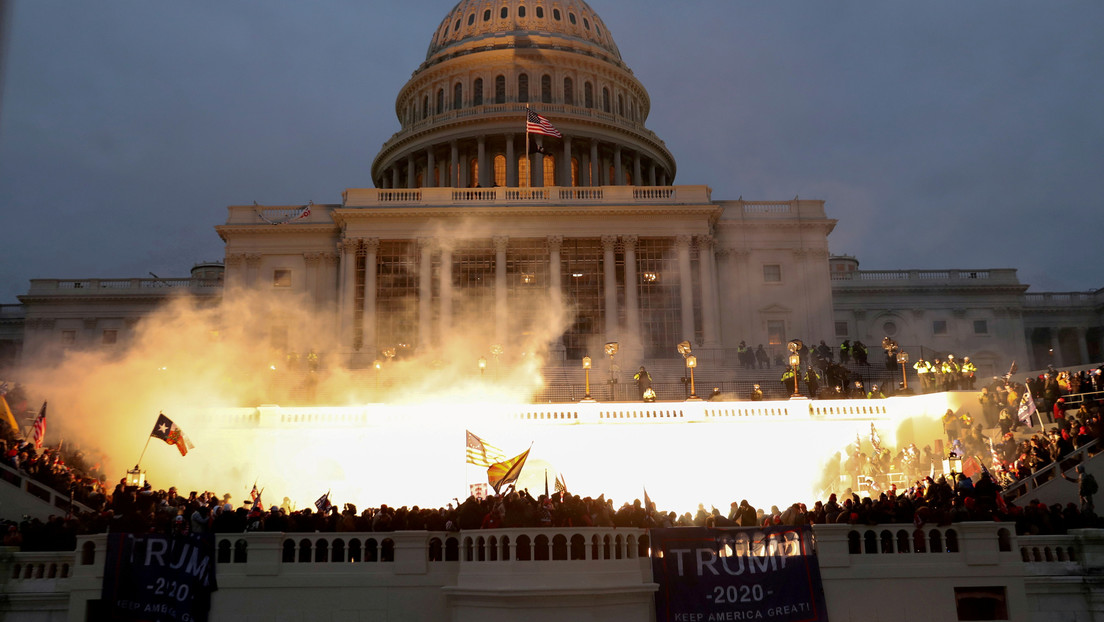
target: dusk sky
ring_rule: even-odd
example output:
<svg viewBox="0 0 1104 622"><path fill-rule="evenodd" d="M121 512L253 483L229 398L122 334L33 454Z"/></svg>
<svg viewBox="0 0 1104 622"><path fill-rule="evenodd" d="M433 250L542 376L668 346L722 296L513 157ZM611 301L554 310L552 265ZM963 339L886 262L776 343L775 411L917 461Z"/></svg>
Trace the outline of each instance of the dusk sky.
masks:
<svg viewBox="0 0 1104 622"><path fill-rule="evenodd" d="M592 0L629 65L651 94L650 128L664 140L678 162L677 184L708 184L715 199L786 200L795 197L824 199L829 216L840 222L828 240L833 253L857 256L863 269L1015 268L1033 291L1093 290L1104 286L1100 265L1104 235L1104 1L960 0L907 3L876 1ZM196 262L223 258L223 246L213 228L225 220L227 204L338 203L345 188L371 187L370 165L381 144L400 128L393 109L396 94L424 58L432 33L454 4L452 0L403 3L368 0L139 2L135 0L13 0L0 117L0 303L15 303L33 278L183 277Z"/></svg>

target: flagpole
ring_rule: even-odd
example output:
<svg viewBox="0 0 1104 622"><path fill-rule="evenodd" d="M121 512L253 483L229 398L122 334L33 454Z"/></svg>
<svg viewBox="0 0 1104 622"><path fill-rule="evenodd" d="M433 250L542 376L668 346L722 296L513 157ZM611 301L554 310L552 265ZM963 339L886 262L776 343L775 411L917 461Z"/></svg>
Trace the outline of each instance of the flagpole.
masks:
<svg viewBox="0 0 1104 622"><path fill-rule="evenodd" d="M135 470L139 468L142 458L143 458L151 438L152 438L152 434L147 437L147 441L143 449L139 459L135 466Z"/></svg>
<svg viewBox="0 0 1104 622"><path fill-rule="evenodd" d="M526 151L525 160L527 169L530 169L532 165L530 161L529 148L529 122L528 118L529 110L529 105L527 102L526 107ZM529 182L531 179L531 169L529 173L530 180L526 181L525 187L529 187ZM521 185L521 180L519 180L519 188Z"/></svg>

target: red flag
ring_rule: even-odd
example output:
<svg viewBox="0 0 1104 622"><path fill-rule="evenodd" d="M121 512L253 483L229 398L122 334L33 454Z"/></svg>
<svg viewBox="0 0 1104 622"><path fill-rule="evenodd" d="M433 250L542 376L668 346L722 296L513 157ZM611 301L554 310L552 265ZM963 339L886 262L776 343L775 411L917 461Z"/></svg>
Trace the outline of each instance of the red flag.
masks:
<svg viewBox="0 0 1104 622"><path fill-rule="evenodd" d="M182 456L186 455L189 449L194 448L194 446L179 427L170 419L161 413L159 416L154 428L150 435L178 448Z"/></svg>

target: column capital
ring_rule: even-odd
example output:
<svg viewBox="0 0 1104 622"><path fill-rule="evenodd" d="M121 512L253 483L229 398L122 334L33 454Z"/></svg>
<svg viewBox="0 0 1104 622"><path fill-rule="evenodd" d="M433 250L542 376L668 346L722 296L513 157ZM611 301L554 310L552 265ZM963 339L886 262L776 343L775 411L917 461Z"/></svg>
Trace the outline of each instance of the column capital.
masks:
<svg viewBox="0 0 1104 622"><path fill-rule="evenodd" d="M509 236L493 236L492 241L496 252L506 252L508 246L509 240Z"/></svg>
<svg viewBox="0 0 1104 622"><path fill-rule="evenodd" d="M601 237L601 242L603 250L607 252L616 250L616 246L618 241L618 237L614 235L605 235Z"/></svg>
<svg viewBox="0 0 1104 622"><path fill-rule="evenodd" d="M359 246L359 240L357 239L348 238L341 240L338 244L338 252L354 252Z"/></svg>
<svg viewBox="0 0 1104 622"><path fill-rule="evenodd" d="M715 238L711 235L700 235L696 237L699 249L705 250L709 250L713 249L715 244Z"/></svg>
<svg viewBox="0 0 1104 622"><path fill-rule="evenodd" d="M432 237L420 237L416 239L417 246L422 252L427 250L432 251L437 248L437 239Z"/></svg>
<svg viewBox="0 0 1104 622"><path fill-rule="evenodd" d="M692 240L692 236L687 234L684 234L675 236L675 244L678 249L687 249L690 247Z"/></svg>
<svg viewBox="0 0 1104 622"><path fill-rule="evenodd" d="M377 252L380 244L380 239L376 237L371 238L366 238L361 240L364 247L368 252Z"/></svg>
<svg viewBox="0 0 1104 622"><path fill-rule="evenodd" d="M563 236L557 235L551 235L546 237L546 241L548 248L550 252L558 252L562 249L563 241Z"/></svg>
<svg viewBox="0 0 1104 622"><path fill-rule="evenodd" d="M309 252L303 254L304 259L305 263L308 267L316 266L320 264L323 258L323 253L319 252Z"/></svg>
<svg viewBox="0 0 1104 622"><path fill-rule="evenodd" d="M340 253L330 253L322 253L322 257L324 261L326 261L328 265L335 266L339 264L340 260Z"/></svg>
<svg viewBox="0 0 1104 622"><path fill-rule="evenodd" d="M626 235L621 237L621 241L624 249L631 249L635 250L636 247L639 240L639 237L635 235Z"/></svg>

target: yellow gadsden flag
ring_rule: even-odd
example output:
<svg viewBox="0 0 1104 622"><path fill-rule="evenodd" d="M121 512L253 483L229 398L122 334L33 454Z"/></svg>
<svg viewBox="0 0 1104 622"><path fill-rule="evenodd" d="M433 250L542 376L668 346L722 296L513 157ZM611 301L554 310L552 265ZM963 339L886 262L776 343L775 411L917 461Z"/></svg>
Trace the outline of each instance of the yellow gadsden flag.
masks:
<svg viewBox="0 0 1104 622"><path fill-rule="evenodd" d="M497 495L500 493L500 488L509 484L516 482L523 468L528 456L530 450L527 450L519 455L506 461L493 464L488 468L488 482L494 489Z"/></svg>
<svg viewBox="0 0 1104 622"><path fill-rule="evenodd" d="M4 396L0 395L0 415L10 426L13 431L17 433L19 432L19 427Z"/></svg>

